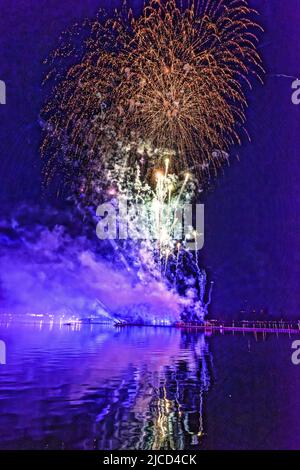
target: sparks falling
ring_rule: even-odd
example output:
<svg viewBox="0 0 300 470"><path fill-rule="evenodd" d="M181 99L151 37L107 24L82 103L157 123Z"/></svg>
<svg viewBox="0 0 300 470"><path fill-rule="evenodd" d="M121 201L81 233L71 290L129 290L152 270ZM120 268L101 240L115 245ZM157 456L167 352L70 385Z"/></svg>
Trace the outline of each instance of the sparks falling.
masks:
<svg viewBox="0 0 300 470"><path fill-rule="evenodd" d="M201 182L228 161L228 150L235 144L240 144L244 132L246 100L245 85L250 85L251 76L261 78L263 71L257 48L257 32L261 29L253 19L257 13L249 7L247 0L214 0L188 1L188 7L178 6L176 0L149 0L139 18L135 19L126 6L111 19L105 20L100 14L97 20L76 27L63 37L61 47L54 52L50 60L52 68L48 78L54 78L55 83L52 95L43 112L45 135L41 153L46 157L46 180L63 171L65 179L79 173L91 178L91 162L105 159L107 154L113 151L117 141L139 145L139 141L148 142L153 148L167 149L174 154L172 172L192 171ZM161 152L151 156L145 155L148 167L161 165ZM135 151L131 156L130 164L140 156Z"/></svg>

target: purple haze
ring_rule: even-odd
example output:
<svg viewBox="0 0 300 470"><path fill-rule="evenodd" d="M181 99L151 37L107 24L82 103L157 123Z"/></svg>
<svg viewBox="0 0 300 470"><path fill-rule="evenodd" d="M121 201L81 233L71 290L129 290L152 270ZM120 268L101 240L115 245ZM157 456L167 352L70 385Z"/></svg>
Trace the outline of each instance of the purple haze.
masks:
<svg viewBox="0 0 300 470"><path fill-rule="evenodd" d="M181 299L176 294L168 290L163 283L153 280L145 284L139 282L134 270L118 269L99 252L99 242L95 237L90 239L84 234L73 234L70 226L71 216L66 217L60 212L48 209L43 211L43 217L38 210L23 206L13 218L1 218L0 223L0 238L1 242L0 255L0 313L35 314L53 314L57 317L63 316L81 318L95 314L107 319L134 319L141 315L145 321L158 322L162 320L172 322L179 320ZM47 220L51 220L51 226Z"/></svg>

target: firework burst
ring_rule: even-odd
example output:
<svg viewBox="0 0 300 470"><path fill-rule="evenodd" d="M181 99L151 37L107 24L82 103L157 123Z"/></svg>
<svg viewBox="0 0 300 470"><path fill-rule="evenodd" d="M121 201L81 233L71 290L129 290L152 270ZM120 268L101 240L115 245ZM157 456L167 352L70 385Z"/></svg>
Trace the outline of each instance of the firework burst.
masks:
<svg viewBox="0 0 300 470"><path fill-rule="evenodd" d="M59 168L72 175L77 172L91 178L88 174L97 161L100 165L121 146L130 145L133 150L125 163L131 165L142 156L138 150L141 144L155 150L149 155L146 150L142 155L146 178L150 169L160 165L167 151L172 157L170 163L173 172L192 170L201 183L206 176L216 171L228 158L228 151L232 145L240 143L244 129L246 101L245 85L250 85L251 76L261 77L263 72L259 55L256 48L259 26L252 18L256 11L250 9L246 0L214 0L188 1L187 7L177 4L176 0L149 0L140 17L135 19L126 7L112 19L104 20L98 19L72 31L68 40L64 39L61 48L53 54L52 61L55 84L51 98L44 109L45 133L42 152L47 157L46 174L49 179ZM75 55L75 44L80 42Z"/></svg>

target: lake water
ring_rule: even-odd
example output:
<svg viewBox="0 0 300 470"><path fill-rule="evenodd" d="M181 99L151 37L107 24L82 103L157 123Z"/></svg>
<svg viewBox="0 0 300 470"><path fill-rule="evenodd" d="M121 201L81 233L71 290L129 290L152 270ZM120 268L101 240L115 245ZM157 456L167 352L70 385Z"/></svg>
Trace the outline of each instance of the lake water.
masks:
<svg viewBox="0 0 300 470"><path fill-rule="evenodd" d="M0 365L0 449L295 449L300 448L300 366L293 366L291 360L291 344L295 337L269 335L266 339L231 334L208 336L198 332L192 333L170 328L141 328L137 327L118 329L111 326L83 325L77 327L40 324L29 325L9 323L0 325L0 339L6 342L6 365Z"/></svg>

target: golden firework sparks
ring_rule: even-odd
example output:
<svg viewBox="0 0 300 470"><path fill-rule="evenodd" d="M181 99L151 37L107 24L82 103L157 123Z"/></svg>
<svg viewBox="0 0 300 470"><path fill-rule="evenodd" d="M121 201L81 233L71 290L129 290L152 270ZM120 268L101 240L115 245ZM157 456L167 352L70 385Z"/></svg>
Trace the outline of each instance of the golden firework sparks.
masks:
<svg viewBox="0 0 300 470"><path fill-rule="evenodd" d="M170 164L171 170L177 173L191 169L201 182L205 175L215 172L228 158L228 151L232 145L240 144L244 129L246 101L245 85L250 85L251 75L260 78L263 73L260 56L257 51L257 33L260 28L253 18L256 12L249 7L247 0L210 0L188 1L187 8L173 0L149 0L140 17L135 19L130 11L125 8L112 19L104 21L98 19L71 33L70 37L78 41L83 30L85 35L77 62L67 68L63 80L54 68L57 80L52 96L44 111L46 123L42 154L51 156L47 166L48 178L58 167L87 174L92 167L91 162L102 162L113 156L120 146L130 145L132 149L128 164L141 157L139 150L141 143L147 143L148 147L157 150L146 156L148 166L160 165L167 151L171 154ZM65 44L54 55L54 63L58 63L65 56L72 57L73 49Z"/></svg>

